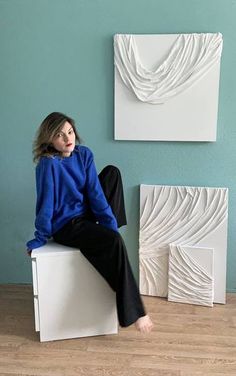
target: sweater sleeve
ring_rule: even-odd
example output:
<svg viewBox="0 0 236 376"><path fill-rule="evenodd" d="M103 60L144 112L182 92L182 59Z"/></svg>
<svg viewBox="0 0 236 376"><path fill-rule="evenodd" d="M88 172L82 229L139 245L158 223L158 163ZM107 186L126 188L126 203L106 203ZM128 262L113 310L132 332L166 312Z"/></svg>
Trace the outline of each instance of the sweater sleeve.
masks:
<svg viewBox="0 0 236 376"><path fill-rule="evenodd" d="M94 214L96 219L98 220L99 224L103 225L106 227L115 231L118 231L118 228L116 219L109 204L108 203L100 183L96 169L92 152L88 149L88 153L86 167L86 187L87 195L89 200L90 206Z"/></svg>
<svg viewBox="0 0 236 376"><path fill-rule="evenodd" d="M48 238L52 237L52 220L54 209L54 186L52 166L51 160L48 158L42 158L36 168L36 190L37 194L35 226L36 230L34 234L35 238L31 240L27 243L27 249L33 249L38 248L46 243Z"/></svg>

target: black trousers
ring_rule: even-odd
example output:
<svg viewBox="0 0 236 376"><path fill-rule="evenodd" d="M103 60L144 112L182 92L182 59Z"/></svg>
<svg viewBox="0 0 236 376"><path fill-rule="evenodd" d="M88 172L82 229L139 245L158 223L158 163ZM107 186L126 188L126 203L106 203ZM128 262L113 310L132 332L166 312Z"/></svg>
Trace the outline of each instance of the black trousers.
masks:
<svg viewBox="0 0 236 376"><path fill-rule="evenodd" d="M54 240L59 243L65 245L78 248L88 260L105 279L113 290L116 292L116 298L118 319L121 326L126 327L132 324L140 317L146 314L132 270L129 262L126 248L123 240L120 234L101 225L97 224L92 212L87 213L72 219L61 229L53 235ZM117 219L119 228L126 223L126 217L124 204L123 189L121 177L119 170L113 166L108 166L99 174L99 178L106 197Z"/></svg>

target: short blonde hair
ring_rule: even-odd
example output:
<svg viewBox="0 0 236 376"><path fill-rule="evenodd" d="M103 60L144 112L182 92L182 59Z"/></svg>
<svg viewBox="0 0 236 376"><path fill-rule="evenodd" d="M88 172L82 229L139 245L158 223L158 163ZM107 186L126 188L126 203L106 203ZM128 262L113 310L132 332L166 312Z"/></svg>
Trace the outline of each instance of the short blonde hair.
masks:
<svg viewBox="0 0 236 376"><path fill-rule="evenodd" d="M62 128L66 121L70 123L73 128L75 135L76 141L81 144L81 140L76 129L75 125L75 121L71 118L64 114L59 112L53 112L48 115L43 121L40 126L37 132L35 140L33 146L33 161L37 163L42 156L46 156L61 155L61 153L54 148L52 144L52 141L55 136Z"/></svg>

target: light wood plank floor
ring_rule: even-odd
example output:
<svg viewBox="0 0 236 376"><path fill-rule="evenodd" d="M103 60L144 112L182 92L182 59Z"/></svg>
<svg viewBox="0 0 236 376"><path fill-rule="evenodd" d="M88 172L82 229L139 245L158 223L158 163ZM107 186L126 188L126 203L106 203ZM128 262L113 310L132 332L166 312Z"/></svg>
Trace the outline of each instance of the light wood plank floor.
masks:
<svg viewBox="0 0 236 376"><path fill-rule="evenodd" d="M142 335L135 330L134 326L120 330L118 335L113 335L40 343L38 334L34 332L34 321L32 291L32 287L28 285L0 285L0 376L16 375L27 376L31 375L54 376L70 376L74 375L99 376L204 376L236 375L236 294L227 294L227 305L216 305L212 308L208 308L184 304L171 303L162 298L144 297L144 301L155 325L153 332L148 335Z"/></svg>

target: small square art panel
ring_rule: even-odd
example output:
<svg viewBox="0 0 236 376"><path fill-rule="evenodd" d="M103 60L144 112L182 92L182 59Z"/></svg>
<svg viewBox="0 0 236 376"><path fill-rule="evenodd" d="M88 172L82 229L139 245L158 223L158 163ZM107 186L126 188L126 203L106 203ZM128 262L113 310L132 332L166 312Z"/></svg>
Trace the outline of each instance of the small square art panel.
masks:
<svg viewBox="0 0 236 376"><path fill-rule="evenodd" d="M193 247L170 244L169 253L168 282L168 301L208 306L213 306L214 291L213 270L213 248Z"/></svg>
<svg viewBox="0 0 236 376"><path fill-rule="evenodd" d="M220 63L222 48L222 35L218 33L193 33L191 34L168 34L140 35L120 34L114 35L114 52L115 74L114 80L115 136L116 140L203 141L216 141L217 129L218 98L220 71Z"/></svg>
<svg viewBox="0 0 236 376"><path fill-rule="evenodd" d="M214 292L214 303L225 303L226 283L226 264L227 242L228 194L228 188L222 188L175 186L141 185L140 192L140 224L139 247L140 275L140 290L142 294L149 295L167 297L168 293L168 278L169 250L171 244L181 245L182 249L188 249L184 247L195 247L199 248L199 256L196 248L196 254L192 255L188 254L189 260L193 263L192 258L196 260L205 249L210 248L214 250L214 266L213 270ZM201 264L199 257L198 263Z"/></svg>

